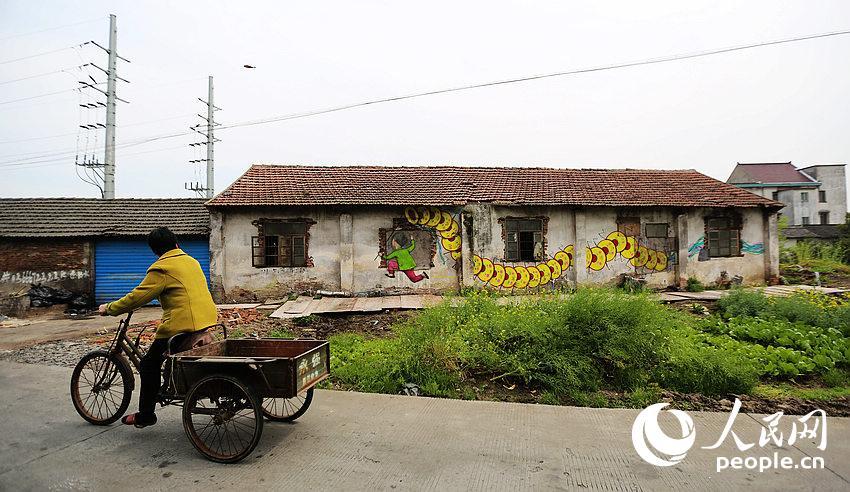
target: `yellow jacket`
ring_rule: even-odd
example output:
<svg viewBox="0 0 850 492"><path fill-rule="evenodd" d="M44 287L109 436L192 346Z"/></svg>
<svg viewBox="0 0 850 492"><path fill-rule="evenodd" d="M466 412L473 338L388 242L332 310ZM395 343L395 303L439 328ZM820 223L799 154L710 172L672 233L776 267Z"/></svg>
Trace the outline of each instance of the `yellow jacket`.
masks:
<svg viewBox="0 0 850 492"><path fill-rule="evenodd" d="M206 279L198 261L193 258L180 249L173 249L165 253L148 268L146 276L136 288L122 298L107 305L107 314L115 316L125 313L145 305L157 297L163 310L162 322L156 332L156 339L168 338L179 333L196 331L217 324L217 310L207 286Z"/></svg>

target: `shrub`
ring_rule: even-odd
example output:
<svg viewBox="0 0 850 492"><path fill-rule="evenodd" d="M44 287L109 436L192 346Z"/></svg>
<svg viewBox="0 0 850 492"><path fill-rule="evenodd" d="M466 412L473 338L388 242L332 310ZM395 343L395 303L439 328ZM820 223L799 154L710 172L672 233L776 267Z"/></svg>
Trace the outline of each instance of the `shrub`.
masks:
<svg viewBox="0 0 850 492"><path fill-rule="evenodd" d="M704 343L701 334L692 331L688 328L683 327L672 342L671 357L657 368L654 375L656 380L661 386L681 392L695 392L708 395L737 394L749 393L755 386L758 381L758 371L753 363L742 354L728 348L716 347Z"/></svg>
<svg viewBox="0 0 850 492"><path fill-rule="evenodd" d="M717 302L717 306L719 314L727 319L738 316L750 316L754 317L762 315L768 308L770 301L762 292L758 291L738 288L733 290L728 294L720 298Z"/></svg>
<svg viewBox="0 0 850 492"><path fill-rule="evenodd" d="M602 385L627 389L643 385L648 381L651 370L666 357L666 334L678 316L647 295L631 296L618 291L601 289L581 289L565 298L541 297L526 300L515 305L500 305L488 294L471 294L460 303L444 303L425 310L395 327L396 337L388 340L361 340L362 344L355 347L351 338L333 337L331 345L335 354L340 353L339 368L334 370L340 381L354 388L367 391L398 392L398 386L406 382L417 383L425 395L454 396L462 382L480 378L503 380L514 379L561 397L576 391L594 391Z"/></svg>
<svg viewBox="0 0 850 492"><path fill-rule="evenodd" d="M705 290L704 286L698 278L692 276L688 277L686 285L686 291L691 292L701 292Z"/></svg>

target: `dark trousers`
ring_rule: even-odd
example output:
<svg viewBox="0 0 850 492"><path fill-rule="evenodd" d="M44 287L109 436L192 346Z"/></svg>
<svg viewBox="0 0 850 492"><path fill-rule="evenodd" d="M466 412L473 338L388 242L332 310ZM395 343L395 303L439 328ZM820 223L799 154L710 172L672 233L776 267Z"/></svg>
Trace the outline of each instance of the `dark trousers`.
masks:
<svg viewBox="0 0 850 492"><path fill-rule="evenodd" d="M142 418L149 418L154 416L157 399L161 384L161 370L165 357L168 346L168 338L155 339L146 353L140 362L139 373L140 377L139 412ZM185 334L179 334L174 340L174 345L178 345Z"/></svg>

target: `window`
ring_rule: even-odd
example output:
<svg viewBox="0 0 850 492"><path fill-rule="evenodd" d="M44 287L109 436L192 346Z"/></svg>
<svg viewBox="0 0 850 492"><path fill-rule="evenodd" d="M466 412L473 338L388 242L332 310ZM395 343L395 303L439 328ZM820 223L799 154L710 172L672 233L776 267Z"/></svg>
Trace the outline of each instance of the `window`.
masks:
<svg viewBox="0 0 850 492"><path fill-rule="evenodd" d="M645 236L648 238L668 238L668 223L647 223L646 226L646 232Z"/></svg>
<svg viewBox="0 0 850 492"><path fill-rule="evenodd" d="M828 225L829 223L829 212L827 211L821 211L823 212L819 212L819 214L820 224L824 225Z"/></svg>
<svg viewBox="0 0 850 492"><path fill-rule="evenodd" d="M735 219L728 217L706 218L706 230L708 241L708 247L709 257L727 257L740 255L740 225Z"/></svg>
<svg viewBox="0 0 850 492"><path fill-rule="evenodd" d="M777 191L773 191L772 194L772 199L776 201L780 200L779 199L779 192Z"/></svg>
<svg viewBox="0 0 850 492"><path fill-rule="evenodd" d="M307 243L307 230L310 224L305 220L294 220L292 221L260 221L258 227L260 235L252 238L252 263L254 267L299 267L308 266Z"/></svg>
<svg viewBox="0 0 850 492"><path fill-rule="evenodd" d="M802 225L809 225L810 223L810 218L806 216L803 216L802 219Z"/></svg>
<svg viewBox="0 0 850 492"><path fill-rule="evenodd" d="M505 244L505 261L535 261L542 260L544 256L543 231L543 219L522 219L504 218Z"/></svg>
<svg viewBox="0 0 850 492"><path fill-rule="evenodd" d="M818 193L820 203L827 203L826 192L825 190L820 190Z"/></svg>
<svg viewBox="0 0 850 492"><path fill-rule="evenodd" d="M808 192L801 192L801 202L806 203L808 202Z"/></svg>

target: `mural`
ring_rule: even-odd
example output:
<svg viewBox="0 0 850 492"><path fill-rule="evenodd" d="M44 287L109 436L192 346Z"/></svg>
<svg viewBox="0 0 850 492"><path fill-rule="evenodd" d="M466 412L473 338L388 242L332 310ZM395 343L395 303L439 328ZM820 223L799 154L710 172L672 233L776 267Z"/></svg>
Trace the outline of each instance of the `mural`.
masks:
<svg viewBox="0 0 850 492"><path fill-rule="evenodd" d="M764 243L749 243L745 241L742 241L741 248L741 252L750 254L759 255L764 255Z"/></svg>
<svg viewBox="0 0 850 492"><path fill-rule="evenodd" d="M743 240L741 241L740 252L743 254L764 255L764 243L750 243ZM688 249L688 256L691 257L697 255L706 248L705 236L700 236Z"/></svg>
<svg viewBox="0 0 850 492"><path fill-rule="evenodd" d="M472 272L478 280L496 288L515 289L535 288L555 281L567 272L573 262L574 246L570 245L554 254L553 258L535 265L514 265L498 263L489 258L483 258L478 255L472 255Z"/></svg>
<svg viewBox="0 0 850 492"><path fill-rule="evenodd" d="M667 269L668 263L668 257L666 252L652 249L640 244L635 236L626 236L622 231L613 231L594 246L587 248L585 252L587 268L594 271L600 271L618 255L628 260L631 265L637 268L642 267L652 271L663 271Z"/></svg>
<svg viewBox="0 0 850 492"><path fill-rule="evenodd" d="M404 212L405 217L410 224L431 228L436 232L440 239L438 243L443 249L449 253L454 260L458 260L461 255L461 246L460 225L456 219L448 212L435 207L407 207Z"/></svg>
<svg viewBox="0 0 850 492"><path fill-rule="evenodd" d="M420 275L415 272L416 263L411 253L413 252L416 246L414 238L406 231L396 231L390 236L387 250L391 252L384 256L387 270L386 277L395 278L395 273L398 271L405 273L409 280L415 283L429 277L427 271L422 271Z"/></svg>
<svg viewBox="0 0 850 492"><path fill-rule="evenodd" d="M705 247L705 238L706 237L702 236L693 243L693 244L689 246L688 250L688 254L689 258L699 254Z"/></svg>

